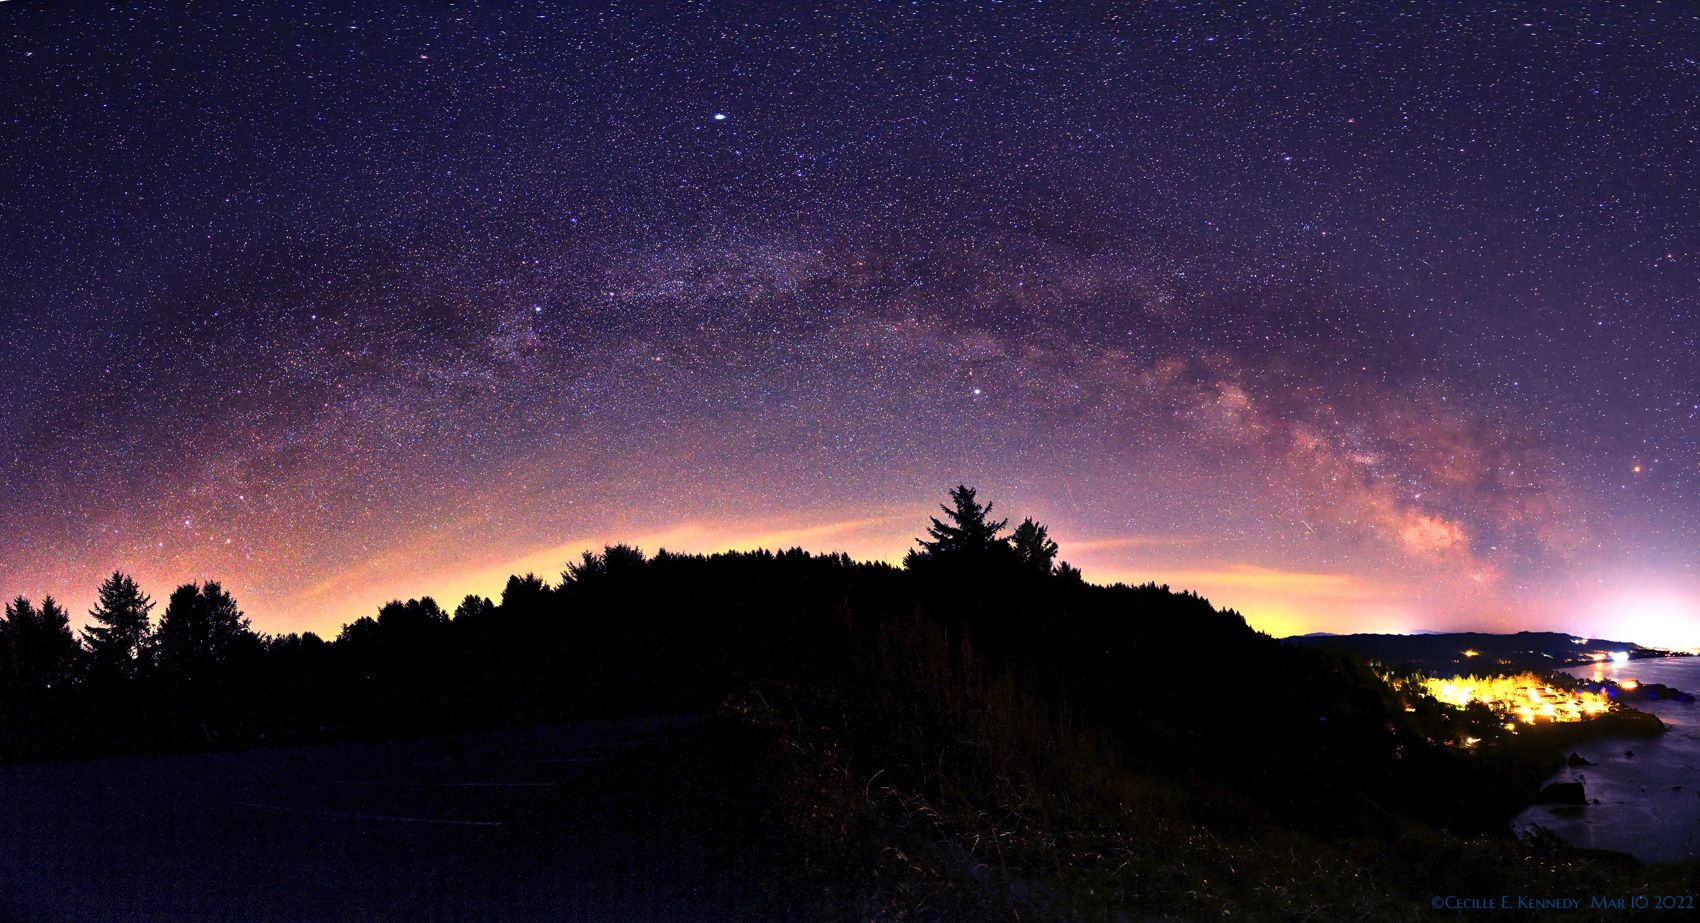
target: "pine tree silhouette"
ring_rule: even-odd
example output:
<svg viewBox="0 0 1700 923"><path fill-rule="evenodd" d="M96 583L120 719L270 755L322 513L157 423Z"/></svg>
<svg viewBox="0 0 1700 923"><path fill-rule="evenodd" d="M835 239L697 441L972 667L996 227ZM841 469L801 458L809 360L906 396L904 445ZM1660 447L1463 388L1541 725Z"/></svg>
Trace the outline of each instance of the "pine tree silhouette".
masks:
<svg viewBox="0 0 1700 923"><path fill-rule="evenodd" d="M467 594L454 612L453 618L456 623L469 625L489 617L495 608L494 604L490 599L474 594Z"/></svg>
<svg viewBox="0 0 1700 923"><path fill-rule="evenodd" d="M503 607L517 612L521 611L530 612L546 605L550 594L550 587L540 578L531 572L522 576L511 575L502 593L501 602Z"/></svg>
<svg viewBox="0 0 1700 923"><path fill-rule="evenodd" d="M185 584L172 593L156 634L156 647L161 668L188 677L226 664L240 644L253 636L247 619L232 596L216 582L208 581L203 585Z"/></svg>
<svg viewBox="0 0 1700 923"><path fill-rule="evenodd" d="M74 676L79 649L69 627L68 613L50 596L44 598L39 609L21 595L6 607L4 620L0 622L0 685L7 688L14 697L27 698L39 692L67 682Z"/></svg>
<svg viewBox="0 0 1700 923"><path fill-rule="evenodd" d="M99 586L97 605L88 614L96 624L85 629L83 633L93 669L107 675L134 680L145 667L152 631L151 614L154 604L129 575L116 571Z"/></svg>
<svg viewBox="0 0 1700 923"><path fill-rule="evenodd" d="M973 559L986 557L998 548L1007 548L1007 541L999 535L1007 524L1007 519L993 520L989 519L993 504L982 504L977 501L975 490L964 484L950 491L952 505L939 507L948 519L949 523L932 516L927 531L931 539L916 539L924 551L912 553L906 563L914 563L916 559Z"/></svg>
<svg viewBox="0 0 1700 923"><path fill-rule="evenodd" d="M1047 528L1028 517L1012 533L1011 544L1017 558L1024 566L1040 574L1050 575L1059 549L1057 543L1049 538Z"/></svg>
<svg viewBox="0 0 1700 923"><path fill-rule="evenodd" d="M253 631L234 598L215 581L183 585L172 593L155 635L153 673L161 699L163 724L157 729L168 741L182 744L217 745L235 735L243 714L255 706L241 695L265 646Z"/></svg>
<svg viewBox="0 0 1700 923"><path fill-rule="evenodd" d="M49 595L37 609L27 598L19 597L5 607L4 618L0 620L0 755L27 758L54 754L65 737L71 696L78 678L81 650L71 632L67 612Z"/></svg>

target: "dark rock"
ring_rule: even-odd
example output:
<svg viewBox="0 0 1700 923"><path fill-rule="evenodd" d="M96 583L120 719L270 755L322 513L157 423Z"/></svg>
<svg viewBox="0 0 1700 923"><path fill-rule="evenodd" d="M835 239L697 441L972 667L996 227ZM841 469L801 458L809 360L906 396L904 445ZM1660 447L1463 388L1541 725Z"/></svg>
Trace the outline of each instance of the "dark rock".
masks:
<svg viewBox="0 0 1700 923"><path fill-rule="evenodd" d="M1582 781L1574 782L1558 782L1550 783L1542 789L1536 799L1536 803L1545 804L1563 804L1584 805L1588 803Z"/></svg>
<svg viewBox="0 0 1700 923"><path fill-rule="evenodd" d="M1687 703L1695 702L1695 696L1680 690L1659 683L1643 683L1631 692L1633 698L1661 701L1675 701Z"/></svg>
<svg viewBox="0 0 1700 923"><path fill-rule="evenodd" d="M1626 750L1624 754L1626 758L1634 758L1635 754L1633 750Z"/></svg>
<svg viewBox="0 0 1700 923"><path fill-rule="evenodd" d="M1573 767L1594 765L1594 763L1577 753L1573 753L1569 755L1566 761L1568 765Z"/></svg>

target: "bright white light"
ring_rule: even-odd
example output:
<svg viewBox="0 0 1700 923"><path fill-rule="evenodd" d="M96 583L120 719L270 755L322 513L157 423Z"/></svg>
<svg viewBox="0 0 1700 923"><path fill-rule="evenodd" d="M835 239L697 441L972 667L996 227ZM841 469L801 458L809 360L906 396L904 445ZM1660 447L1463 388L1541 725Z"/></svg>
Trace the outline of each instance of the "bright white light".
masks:
<svg viewBox="0 0 1700 923"><path fill-rule="evenodd" d="M1646 586L1603 594L1596 603L1598 615L1593 621L1596 636L1626 639L1645 646L1675 650L1685 650L1700 645L1700 600L1692 590L1673 586Z"/></svg>
<svg viewBox="0 0 1700 923"><path fill-rule="evenodd" d="M1620 651L1610 653L1610 659L1615 663L1621 664L1629 661L1630 657L1629 652Z"/></svg>

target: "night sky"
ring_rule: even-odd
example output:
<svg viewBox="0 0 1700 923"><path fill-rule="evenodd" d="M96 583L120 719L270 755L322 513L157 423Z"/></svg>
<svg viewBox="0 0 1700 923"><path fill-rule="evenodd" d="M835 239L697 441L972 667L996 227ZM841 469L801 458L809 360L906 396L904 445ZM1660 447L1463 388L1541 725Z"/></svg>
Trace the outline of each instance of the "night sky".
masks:
<svg viewBox="0 0 1700 923"><path fill-rule="evenodd" d="M1011 514L1039 517L1091 580L1161 581L1199 590L1267 632L1549 628L1657 643L1700 644L1700 13L1686 4L992 4L625 4L567 9L537 5L183 3L146 10L17 0L0 6L0 594L52 594L83 610L100 576L122 566L161 599L181 580L221 578L263 631L329 630L395 596L496 593L510 571L554 573L583 546L618 540L685 551L791 545L897 560L947 487L965 480Z"/></svg>

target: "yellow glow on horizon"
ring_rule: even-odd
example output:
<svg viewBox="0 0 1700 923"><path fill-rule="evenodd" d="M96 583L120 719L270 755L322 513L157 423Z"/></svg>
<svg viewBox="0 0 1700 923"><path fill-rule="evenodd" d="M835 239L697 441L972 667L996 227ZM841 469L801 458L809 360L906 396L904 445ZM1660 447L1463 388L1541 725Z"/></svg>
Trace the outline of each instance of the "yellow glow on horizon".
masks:
<svg viewBox="0 0 1700 923"><path fill-rule="evenodd" d="M1408 588L1398 583L1380 584L1352 574L1281 569L1247 562L1228 562L1206 567L1154 564L1135 570L1118 563L1097 562L1089 555L1073 562L1081 566L1087 578L1096 582L1138 584L1153 582L1199 593L1219 609L1232 609L1242 614L1252 628L1279 638L1318 630L1400 632L1416 617L1408 608ZM1065 543L1061 553L1068 558L1072 545Z"/></svg>
<svg viewBox="0 0 1700 923"><path fill-rule="evenodd" d="M905 505L826 522L766 521L734 522L691 521L633 536L583 536L512 556L498 557L430 575L428 561L443 553L441 549L408 546L345 570L306 589L295 609L326 603L320 616L287 629L332 632L392 599L430 595L450 609L468 594L497 597L511 574L535 573L553 582L565 565L585 552L623 541L651 554L661 549L687 554L801 547L814 552L843 552L859 560L899 563L914 541L916 511ZM1379 586L1350 574L1290 571L1248 563L1234 563L1210 568L1160 567L1147 574L1096 565L1093 554L1127 547L1187 543L1184 537L1130 536L1085 542L1087 555L1069 557L1076 544L1063 541L1062 557L1081 567L1088 580L1101 583L1154 581L1201 594L1219 608L1239 611L1253 629L1281 638L1354 619L1361 630L1399 631L1413 616L1397 605L1402 586Z"/></svg>
<svg viewBox="0 0 1700 923"><path fill-rule="evenodd" d="M1202 585L1271 591L1280 593L1341 598L1366 599L1380 595L1378 590L1358 578L1345 574L1290 571L1244 563L1217 569L1184 569L1171 571L1165 582L1178 586Z"/></svg>
<svg viewBox="0 0 1700 923"><path fill-rule="evenodd" d="M801 547L812 552L843 552L858 560L899 563L933 506L919 500L851 508L833 516L785 515L648 521L648 529L616 521L553 541L493 532L489 508L479 505L416 535L396 535L392 541L335 548L290 570L283 565L289 554L257 565L249 575L211 565L148 564L132 570L158 598L173 584L191 579L218 578L234 591L260 631L313 631L332 635L353 618L373 614L385 601L429 595L449 609L468 593L497 598L509 575L533 572L552 582L582 552L622 541L652 554L661 549L684 553ZM1158 532L1093 533L1075 542L1061 526L1053 531L1065 558L1094 583L1158 583L1199 593L1218 608L1239 611L1254 629L1279 637L1315 631L1405 633L1419 627L1448 630L1482 627L1482 622L1459 624L1464 606L1488 598L1461 574L1435 576L1423 570L1389 576L1342 561L1330 568L1291 566L1256 559L1214 556L1218 544L1197 535ZM1675 593L1651 596L1612 598L1613 632L1597 617L1588 626L1593 634L1657 643L1665 637L1686 639L1660 645L1676 649L1700 645L1700 615L1685 597ZM98 574L67 585L84 594L98 582ZM56 594L77 606L77 594Z"/></svg>
<svg viewBox="0 0 1700 923"><path fill-rule="evenodd" d="M336 633L343 624L374 612L386 601L430 595L449 610L468 594L498 598L510 575L534 573L554 583L563 569L585 553L623 542L651 554L663 549L679 553L710 553L723 551L782 550L798 546L817 553L842 551L859 560L898 563L912 542L912 512L877 514L823 523L803 524L776 522L724 523L689 522L635 536L581 537L522 553L421 578L418 562L409 561L405 550L344 571L309 588L302 600L336 602L321 617L291 629Z"/></svg>

